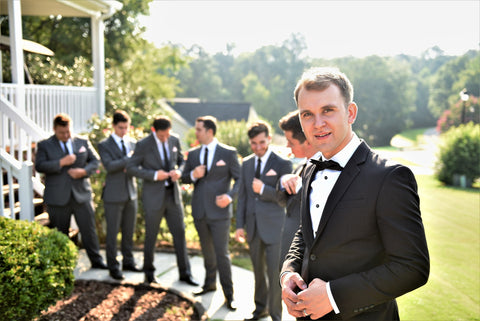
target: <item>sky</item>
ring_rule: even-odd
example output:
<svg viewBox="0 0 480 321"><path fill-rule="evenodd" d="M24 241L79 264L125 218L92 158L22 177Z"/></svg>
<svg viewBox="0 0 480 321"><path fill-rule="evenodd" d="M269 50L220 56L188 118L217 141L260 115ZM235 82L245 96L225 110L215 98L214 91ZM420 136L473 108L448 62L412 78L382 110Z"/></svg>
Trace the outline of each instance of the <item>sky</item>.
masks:
<svg viewBox="0 0 480 321"><path fill-rule="evenodd" d="M246 52L252 52L264 46L273 45L279 46L294 33L304 35L307 47L305 54L312 58L331 58L348 56L363 57L371 55L388 56L403 54L418 56L433 46L438 46L448 55L461 55L471 49L479 50L480 38L480 0L456 1L439 0L417 1L413 0L395 1L391 0L361 1L324 1L320 0L300 1L262 1L246 0L242 1L224 0L206 1L202 0L190 1L153 0L150 6L150 16L141 18L140 22L147 28L145 38L159 47L168 43L180 44L188 48L194 44L199 45L211 54L225 52L227 44L235 44L234 55Z"/></svg>

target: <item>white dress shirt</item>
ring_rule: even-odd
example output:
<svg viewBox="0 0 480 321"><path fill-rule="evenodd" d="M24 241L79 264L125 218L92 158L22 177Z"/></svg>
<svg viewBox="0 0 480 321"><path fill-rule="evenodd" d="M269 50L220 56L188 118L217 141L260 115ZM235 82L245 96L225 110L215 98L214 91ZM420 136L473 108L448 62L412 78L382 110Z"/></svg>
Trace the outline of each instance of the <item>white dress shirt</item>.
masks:
<svg viewBox="0 0 480 321"><path fill-rule="evenodd" d="M114 140L121 151L123 152L122 148L122 144L121 141L123 140L126 152L126 154L129 158L130 152L130 144L127 144L125 138L125 136L122 138L117 135L114 133L111 134L111 135Z"/></svg>
<svg viewBox="0 0 480 321"><path fill-rule="evenodd" d="M309 203L312 225L312 229L315 237L319 226L324 208L329 195L331 192L342 171L338 171L329 169L325 169L318 172L311 184L311 191L309 196L310 204ZM360 144L361 142L357 135L354 133L352 138L348 144L339 152L333 156L330 160L336 161L340 166L345 167L349 160ZM331 304L336 314L340 313L330 289L330 283L327 281L327 293ZM319 159L324 156L319 152L313 156L312 159Z"/></svg>
<svg viewBox="0 0 480 321"><path fill-rule="evenodd" d="M217 138L214 137L212 141L208 145L204 145L202 144L200 151L199 158L199 162L203 165L205 151L205 147L208 148L207 170L211 169L214 156L218 142ZM194 182L198 179L193 177L193 169L190 173L190 177L193 182Z"/></svg>
<svg viewBox="0 0 480 321"><path fill-rule="evenodd" d="M155 133L153 133L153 136L156 142L158 151L163 161L164 159L165 161L165 156L163 152L163 149L162 144L165 144L165 148L167 153L168 160L169 158L169 154L168 156L169 151L168 138L164 143L159 140ZM155 171L154 177L154 181L158 180L157 179L157 172L159 171ZM168 183L166 182L165 184L167 185Z"/></svg>

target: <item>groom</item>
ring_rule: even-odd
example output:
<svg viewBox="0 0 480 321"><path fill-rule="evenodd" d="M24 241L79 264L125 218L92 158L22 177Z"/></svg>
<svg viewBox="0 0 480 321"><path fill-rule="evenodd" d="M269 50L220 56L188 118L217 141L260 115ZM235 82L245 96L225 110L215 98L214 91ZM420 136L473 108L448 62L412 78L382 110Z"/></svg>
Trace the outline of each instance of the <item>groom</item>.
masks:
<svg viewBox="0 0 480 321"><path fill-rule="evenodd" d="M290 314L298 318L312 319L399 320L399 313L395 298L426 284L429 274L429 257L423 224L421 218L415 177L407 167L386 161L373 152L365 142L357 137L351 128L357 116L357 106L353 101L353 88L347 77L335 68L315 68L305 72L296 87L294 95L298 108L302 127L307 139L319 152L312 158L315 162L305 169L301 199L301 223L283 265L280 277L282 288L282 297Z"/></svg>

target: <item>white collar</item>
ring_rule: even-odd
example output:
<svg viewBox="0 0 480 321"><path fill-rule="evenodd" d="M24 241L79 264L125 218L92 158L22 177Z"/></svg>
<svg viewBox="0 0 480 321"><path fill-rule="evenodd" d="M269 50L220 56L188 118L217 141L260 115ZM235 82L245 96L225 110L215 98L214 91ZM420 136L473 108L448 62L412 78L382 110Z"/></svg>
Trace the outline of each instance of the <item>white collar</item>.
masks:
<svg viewBox="0 0 480 321"><path fill-rule="evenodd" d="M206 145L202 144L202 147L207 147L210 152L214 151L218 143L218 141L216 137L214 137L212 141L210 143Z"/></svg>
<svg viewBox="0 0 480 321"><path fill-rule="evenodd" d="M342 150L337 153L332 157L329 159L336 161L340 166L345 167L348 162L353 154L361 143L361 141L356 134L356 133L353 132L352 138L350 141ZM312 159L319 159L323 156L321 152L317 152L313 157L312 155ZM325 160L327 160L326 157Z"/></svg>
<svg viewBox="0 0 480 321"><path fill-rule="evenodd" d="M267 161L270 156L271 152L272 152L269 146L268 148L264 155L261 157L260 158L262 162L262 164L266 164ZM255 155L256 162L258 160L258 156Z"/></svg>

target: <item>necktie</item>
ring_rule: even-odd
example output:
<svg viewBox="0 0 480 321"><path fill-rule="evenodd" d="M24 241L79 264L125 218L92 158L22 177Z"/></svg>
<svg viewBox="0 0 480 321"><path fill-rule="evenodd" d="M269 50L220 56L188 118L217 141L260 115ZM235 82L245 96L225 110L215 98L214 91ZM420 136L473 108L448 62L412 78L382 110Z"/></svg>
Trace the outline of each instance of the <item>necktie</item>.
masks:
<svg viewBox="0 0 480 321"><path fill-rule="evenodd" d="M203 165L205 165L205 175L203 176L206 176L208 172L208 149L209 148L205 147L204 152L204 156Z"/></svg>
<svg viewBox="0 0 480 321"><path fill-rule="evenodd" d="M260 178L261 166L261 158L257 158L257 164L255 174L255 178L259 179Z"/></svg>
<svg viewBox="0 0 480 321"><path fill-rule="evenodd" d="M64 153L65 155L69 155L69 151L67 146L67 142L63 142L64 146Z"/></svg>
<svg viewBox="0 0 480 321"><path fill-rule="evenodd" d="M123 139L121 141L122 152L125 157L127 154L125 145Z"/></svg>
<svg viewBox="0 0 480 321"><path fill-rule="evenodd" d="M341 171L343 168L336 162L331 160L325 161L312 159L309 161L316 165L315 172L320 171L326 169L336 170Z"/></svg>
<svg viewBox="0 0 480 321"><path fill-rule="evenodd" d="M163 142L162 144L164 159L163 158L164 163L164 167L168 172L169 168L169 164L168 155L166 149L166 145L165 147L166 142Z"/></svg>

